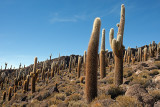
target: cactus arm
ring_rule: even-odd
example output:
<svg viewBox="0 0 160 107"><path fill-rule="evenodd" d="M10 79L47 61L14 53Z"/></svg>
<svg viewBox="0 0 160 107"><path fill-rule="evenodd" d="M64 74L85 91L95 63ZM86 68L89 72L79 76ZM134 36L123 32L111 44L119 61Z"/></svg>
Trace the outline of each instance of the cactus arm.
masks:
<svg viewBox="0 0 160 107"><path fill-rule="evenodd" d="M123 42L123 35L124 31L125 17L125 8L123 3L121 6L121 16L119 25L118 30L118 34L116 35L121 35L122 37L122 44Z"/></svg>
<svg viewBox="0 0 160 107"><path fill-rule="evenodd" d="M111 49L112 47L112 41L114 37L114 29L112 27L110 30L109 36L110 34L109 38L110 42Z"/></svg>

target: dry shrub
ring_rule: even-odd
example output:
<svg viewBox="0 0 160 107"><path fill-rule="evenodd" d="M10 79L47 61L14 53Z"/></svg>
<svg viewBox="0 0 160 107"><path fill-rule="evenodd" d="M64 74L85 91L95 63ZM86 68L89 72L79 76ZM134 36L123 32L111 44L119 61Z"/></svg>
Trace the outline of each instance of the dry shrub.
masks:
<svg viewBox="0 0 160 107"><path fill-rule="evenodd" d="M148 71L148 73L150 76L154 76L158 74L159 74L158 70L151 70L153 71Z"/></svg>
<svg viewBox="0 0 160 107"><path fill-rule="evenodd" d="M68 107L88 107L87 103L86 105L85 102L78 100L80 101L70 101Z"/></svg>
<svg viewBox="0 0 160 107"><path fill-rule="evenodd" d="M102 107L102 104L99 102L93 102L95 103L91 103L91 107Z"/></svg>
<svg viewBox="0 0 160 107"><path fill-rule="evenodd" d="M113 84L113 78L114 80L113 76L114 78L114 72L112 72L108 73L108 74L105 79L106 79L107 84Z"/></svg>
<svg viewBox="0 0 160 107"><path fill-rule="evenodd" d="M155 66L159 67L157 68L160 69L160 61L155 61Z"/></svg>
<svg viewBox="0 0 160 107"><path fill-rule="evenodd" d="M158 89L154 90L149 91L149 94L157 100L157 101L160 100L160 90Z"/></svg>
<svg viewBox="0 0 160 107"><path fill-rule="evenodd" d="M75 93L71 95L65 100L65 102L76 101L81 100L81 95L76 93Z"/></svg>
<svg viewBox="0 0 160 107"><path fill-rule="evenodd" d="M58 94L55 95L56 100L60 100L64 101L66 97L66 95L62 93Z"/></svg>
<svg viewBox="0 0 160 107"><path fill-rule="evenodd" d="M106 80L107 83L109 84L113 84L113 77L108 77Z"/></svg>
<svg viewBox="0 0 160 107"><path fill-rule="evenodd" d="M70 96L72 94L73 90L70 88L66 89L66 93L65 91L66 96Z"/></svg>
<svg viewBox="0 0 160 107"><path fill-rule="evenodd" d="M58 100L55 98L53 98L50 100L51 104L57 105L63 102L61 101L63 100Z"/></svg>
<svg viewBox="0 0 160 107"><path fill-rule="evenodd" d="M142 107L142 104L136 99L132 97L128 96L119 96L116 98L116 102L109 106L112 107Z"/></svg>
<svg viewBox="0 0 160 107"><path fill-rule="evenodd" d="M138 75L134 75L131 82L130 81L130 85L136 84L140 84L144 86L144 87L148 87L146 86L150 85L151 81L151 78L147 72L148 71L145 71L143 72Z"/></svg>
<svg viewBox="0 0 160 107"><path fill-rule="evenodd" d="M96 100L109 99L111 99L111 95L108 95L102 94L95 98L95 100Z"/></svg>
<svg viewBox="0 0 160 107"><path fill-rule="evenodd" d="M121 95L123 95L125 93L123 89L122 88L112 84L112 85L109 86L107 90L107 94L106 92L107 95L111 95L112 100L113 99L118 96Z"/></svg>
<svg viewBox="0 0 160 107"><path fill-rule="evenodd" d="M123 77L126 78L132 76L132 71L131 70L133 69L129 68L124 68L123 73Z"/></svg>

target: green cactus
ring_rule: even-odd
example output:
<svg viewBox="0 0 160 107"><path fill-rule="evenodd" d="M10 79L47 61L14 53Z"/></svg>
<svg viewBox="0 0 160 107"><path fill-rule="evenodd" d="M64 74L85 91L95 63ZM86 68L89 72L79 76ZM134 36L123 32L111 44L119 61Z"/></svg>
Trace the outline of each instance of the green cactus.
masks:
<svg viewBox="0 0 160 107"><path fill-rule="evenodd" d="M99 38L100 32L101 22L100 18L96 18L94 21L93 28L91 36L89 43L87 52L86 65L86 76L85 91L85 96L88 103L90 103L97 95L97 73L98 61L98 57L97 59L98 54Z"/></svg>
<svg viewBox="0 0 160 107"><path fill-rule="evenodd" d="M123 43L123 35L124 31L125 17L125 8L123 3L121 6L121 15L120 24L116 25L118 26L117 41L115 38L114 40L114 31L113 27L110 31L110 44L114 54L115 63L114 74L114 84L118 86L123 83L123 52L124 48Z"/></svg>

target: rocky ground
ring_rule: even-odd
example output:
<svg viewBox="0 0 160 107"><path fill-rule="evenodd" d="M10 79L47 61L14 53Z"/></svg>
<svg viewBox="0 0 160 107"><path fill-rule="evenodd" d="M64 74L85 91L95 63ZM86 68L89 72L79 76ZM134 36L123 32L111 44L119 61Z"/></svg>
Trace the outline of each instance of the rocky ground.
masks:
<svg viewBox="0 0 160 107"><path fill-rule="evenodd" d="M10 86L14 86L14 79L16 76L15 70L4 70L0 73L6 72L6 76L5 80L3 84L3 89L1 89L0 94L1 98L0 99L0 105L5 107L8 106L18 107L22 106L33 107L49 107L47 106L54 107L90 107L88 106L95 107L160 107L160 60L155 60L155 58L151 58L147 61L143 62L136 62L133 64L124 63L124 72L123 76L124 83L118 87L113 84L114 74L113 69L114 71L114 65L109 65L113 67L110 72L109 67L106 67L106 74L107 72L106 78L100 79L99 70L98 71L98 97L90 104L86 104L84 94L85 82L84 69L82 64L81 71L81 77L77 79L77 74L76 70L77 66L71 68L71 73L68 72L68 68L62 70L52 78L46 76L46 79L44 80L41 79L41 72L39 72L38 78L36 82L36 92L32 94L31 91L31 81L29 87L29 91L23 93L23 85L18 85L17 91L14 94L14 90L12 90L12 97L10 101L8 101L8 92ZM7 94L5 101L2 99L4 90ZM24 69L26 69L31 71L32 65ZM38 70L43 63L39 62ZM64 56L61 60L66 60ZM55 61L59 59L54 59ZM22 80L22 84L23 82L25 80ZM1 81L2 83L2 78ZM56 86L57 83L57 88Z"/></svg>

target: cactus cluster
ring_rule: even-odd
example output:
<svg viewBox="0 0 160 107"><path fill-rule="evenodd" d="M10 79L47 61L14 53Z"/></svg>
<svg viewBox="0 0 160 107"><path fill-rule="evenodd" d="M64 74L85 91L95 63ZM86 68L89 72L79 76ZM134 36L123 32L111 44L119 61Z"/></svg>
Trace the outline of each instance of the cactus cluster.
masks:
<svg viewBox="0 0 160 107"><path fill-rule="evenodd" d="M123 49L124 51L123 40L124 27L125 21L125 9L124 5L121 5L121 15L120 22L117 26L118 28L117 39L114 39L114 30L115 29L111 28L110 33L110 45L113 51L115 61L114 76L114 83L115 85L119 85L123 83Z"/></svg>

